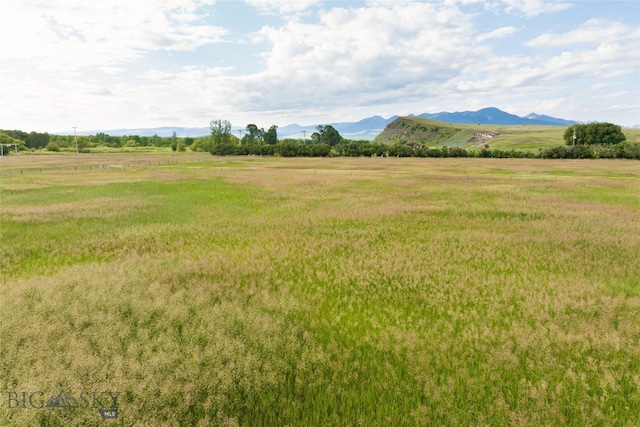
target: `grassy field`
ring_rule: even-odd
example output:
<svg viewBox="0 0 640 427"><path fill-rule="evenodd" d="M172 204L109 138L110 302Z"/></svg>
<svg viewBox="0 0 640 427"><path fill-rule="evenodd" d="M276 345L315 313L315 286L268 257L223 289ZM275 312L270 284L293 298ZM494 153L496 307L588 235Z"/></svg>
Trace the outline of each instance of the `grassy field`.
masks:
<svg viewBox="0 0 640 427"><path fill-rule="evenodd" d="M0 257L1 263L0 426L211 426L380 426L469 425L638 426L640 420L640 169L634 161L557 161L506 159L346 159L217 158L210 156L25 156L0 159ZM104 421L100 410L117 409L117 419Z"/></svg>
<svg viewBox="0 0 640 427"><path fill-rule="evenodd" d="M383 133L378 136L375 141L384 143L405 142L421 143L430 146L462 147L469 149L480 148L486 143L491 149L508 150L521 150L537 152L539 149L565 145L563 135L567 126L513 125L451 124L415 117L404 117L392 126L388 126ZM640 129L632 128L623 128L623 132L629 142L640 142ZM491 135L490 139L473 138L477 134Z"/></svg>
<svg viewBox="0 0 640 427"><path fill-rule="evenodd" d="M487 132L491 132L497 135L488 143L493 148L507 150L515 149L536 151L541 148L564 145L563 134L567 128L563 126L489 126L485 125L483 131ZM627 141L636 143L640 142L640 129L634 128L623 128L622 130L626 137Z"/></svg>

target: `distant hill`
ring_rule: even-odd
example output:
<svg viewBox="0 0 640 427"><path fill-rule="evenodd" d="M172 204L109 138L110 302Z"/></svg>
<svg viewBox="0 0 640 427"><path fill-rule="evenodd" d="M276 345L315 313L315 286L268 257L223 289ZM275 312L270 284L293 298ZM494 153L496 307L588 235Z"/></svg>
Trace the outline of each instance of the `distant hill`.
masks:
<svg viewBox="0 0 640 427"><path fill-rule="evenodd" d="M113 136L122 136L129 135L148 136L171 137L174 131L178 137L200 137L210 135L211 131L209 127L159 127L155 128L132 128L122 129L100 130L78 130L77 135L95 135L98 133L104 133ZM69 133L57 132L54 134L64 135L68 135Z"/></svg>
<svg viewBox="0 0 640 427"><path fill-rule="evenodd" d="M574 121L557 118L545 115L540 115L533 113L529 114L523 118L531 121L544 122L547 124L552 125L565 126L569 126L579 123ZM532 124L531 122L523 123L524 124Z"/></svg>
<svg viewBox="0 0 640 427"><path fill-rule="evenodd" d="M503 111L497 108L491 107L475 111L428 113L412 116L452 124L479 124L569 126L577 122L568 120L532 113L524 117L517 116ZM342 122L330 123L344 138L358 140L372 140L382 133L386 126L395 121L399 116L386 118L376 115L356 122ZM78 135L94 135L101 132L114 136L133 135L171 137L174 131L178 137L200 137L209 135L211 130L207 127L159 127L157 128L146 128L78 131ZM325 125L328 123L320 123L312 125L289 124L278 128L278 135L280 139L288 138L301 139L305 138L309 139L319 124ZM236 126L232 128L233 135L239 135L239 131L245 131L244 126ZM56 134L70 134L66 132Z"/></svg>
<svg viewBox="0 0 640 427"><path fill-rule="evenodd" d="M562 126L575 124L576 122L533 113L526 116L522 117L505 112L497 108L490 107L475 111L468 111L449 113L451 112L444 112L432 114L426 113L417 116L422 118L455 124L485 124L508 125L541 125Z"/></svg>
<svg viewBox="0 0 640 427"><path fill-rule="evenodd" d="M372 140L383 131L386 126L399 116L394 116L387 119L377 115L360 120L357 122L344 122L330 123L344 138L358 140ZM318 125L312 125L302 126L294 124L278 128L278 134L280 138L293 138L297 139L310 138Z"/></svg>

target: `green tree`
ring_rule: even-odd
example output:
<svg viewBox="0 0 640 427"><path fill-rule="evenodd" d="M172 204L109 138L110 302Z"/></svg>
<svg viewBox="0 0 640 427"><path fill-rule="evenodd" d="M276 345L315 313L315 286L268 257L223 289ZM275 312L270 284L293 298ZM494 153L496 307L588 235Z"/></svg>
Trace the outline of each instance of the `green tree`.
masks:
<svg viewBox="0 0 640 427"><path fill-rule="evenodd" d="M48 151L55 152L59 152L60 150L60 148L57 143L52 141L47 144L46 149Z"/></svg>
<svg viewBox="0 0 640 427"><path fill-rule="evenodd" d="M13 138L18 139L26 143L27 141L29 136L26 132L18 130L4 130L0 129L0 132L5 134Z"/></svg>
<svg viewBox="0 0 640 427"><path fill-rule="evenodd" d="M231 130L232 126L229 120L221 120L212 120L210 123L211 134L214 145L222 144L226 144L230 143L231 137Z"/></svg>
<svg viewBox="0 0 640 427"><path fill-rule="evenodd" d="M26 146L30 148L44 148L48 144L50 139L48 133L44 133L30 132L27 138Z"/></svg>
<svg viewBox="0 0 640 427"><path fill-rule="evenodd" d="M137 147L141 145L141 140L140 136L136 135L133 135L129 136L129 141L131 140L135 141Z"/></svg>
<svg viewBox="0 0 640 427"><path fill-rule="evenodd" d="M82 135L78 135L77 137L73 137L75 143L76 138L77 140L77 145L80 152L88 152L88 148L94 147L95 145L88 136Z"/></svg>
<svg viewBox="0 0 640 427"><path fill-rule="evenodd" d="M622 131L620 126L610 123L598 123L580 124L574 125L566 129L563 136L566 145L584 145L607 144L611 145L620 143L625 141L626 137Z"/></svg>
<svg viewBox="0 0 640 427"><path fill-rule="evenodd" d="M177 136L175 131L173 131L170 140L170 146L172 150L173 151L175 152L177 150L178 142Z"/></svg>
<svg viewBox="0 0 640 427"><path fill-rule="evenodd" d="M310 147L310 156L315 157L325 157L329 155L331 150L330 146L327 144L321 143L317 143L319 144L312 144L308 147Z"/></svg>
<svg viewBox="0 0 640 427"><path fill-rule="evenodd" d="M2 154L5 155L15 153L16 147L18 151L24 150L25 143L21 140L17 138L12 137L3 132L0 132L0 144L2 144Z"/></svg>
<svg viewBox="0 0 640 427"><path fill-rule="evenodd" d="M247 134L243 138L243 143L253 144L261 142L263 140L264 130L259 128L254 124L248 124L246 127Z"/></svg>
<svg viewBox="0 0 640 427"><path fill-rule="evenodd" d="M316 128L318 132L314 132L311 136L312 141L317 144L322 143L326 144L330 146L335 146L341 143L343 139L337 130L330 125L318 125Z"/></svg>
<svg viewBox="0 0 640 427"><path fill-rule="evenodd" d="M70 135L51 135L50 138L50 142L54 142L55 143L61 148L66 148L72 145L73 143L73 135L69 136Z"/></svg>
<svg viewBox="0 0 640 427"><path fill-rule="evenodd" d="M270 145L274 145L278 143L277 130L278 127L276 125L272 125L269 129L268 131L264 132L263 138L265 143Z"/></svg>

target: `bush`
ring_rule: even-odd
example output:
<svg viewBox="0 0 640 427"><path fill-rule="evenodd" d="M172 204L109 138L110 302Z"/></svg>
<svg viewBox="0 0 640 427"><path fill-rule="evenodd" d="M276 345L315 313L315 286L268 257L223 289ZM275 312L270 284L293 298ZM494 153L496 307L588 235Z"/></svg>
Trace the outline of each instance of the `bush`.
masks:
<svg viewBox="0 0 640 427"><path fill-rule="evenodd" d="M45 147L47 151L55 152L59 152L60 150L60 149L59 145L55 142L49 142Z"/></svg>
<svg viewBox="0 0 640 427"><path fill-rule="evenodd" d="M547 148L540 151L539 157L545 159L562 159L567 158L567 149L563 146L559 146L557 147Z"/></svg>

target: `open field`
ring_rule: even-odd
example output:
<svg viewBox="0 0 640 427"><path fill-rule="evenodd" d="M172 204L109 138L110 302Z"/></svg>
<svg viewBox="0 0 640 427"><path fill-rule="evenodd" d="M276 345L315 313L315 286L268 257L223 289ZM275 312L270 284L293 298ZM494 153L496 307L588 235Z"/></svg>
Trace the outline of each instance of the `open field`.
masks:
<svg viewBox="0 0 640 427"><path fill-rule="evenodd" d="M640 424L640 172L636 161L568 161L501 159L340 158L336 159L218 158L210 156L88 156L24 156L0 159L0 259L1 263L0 426L175 426L262 426L587 425L636 426ZM117 419L103 421L99 410L117 409ZM104 164L124 165L105 170Z"/></svg>
<svg viewBox="0 0 640 427"><path fill-rule="evenodd" d="M563 135L567 127L565 126L493 126L486 126L487 131L499 134L489 144L494 148L508 150L514 149L529 150L537 150L541 148L564 145ZM634 128L623 128L622 130L626 137L627 141L636 143L640 142L640 129Z"/></svg>
<svg viewBox="0 0 640 427"><path fill-rule="evenodd" d="M512 125L462 124L452 124L429 120L418 117L402 117L394 124L387 127L383 133L376 138L377 142L387 143L402 142L408 142L424 144L431 146L463 147L468 149L482 147L486 142L492 149L509 150L537 151L541 149L565 145L563 135L568 126ZM632 128L621 129L629 142L640 143L640 129ZM478 134L484 135L488 138L473 138Z"/></svg>

